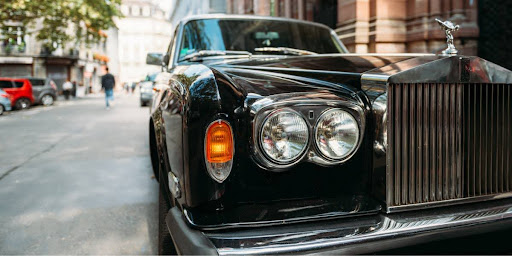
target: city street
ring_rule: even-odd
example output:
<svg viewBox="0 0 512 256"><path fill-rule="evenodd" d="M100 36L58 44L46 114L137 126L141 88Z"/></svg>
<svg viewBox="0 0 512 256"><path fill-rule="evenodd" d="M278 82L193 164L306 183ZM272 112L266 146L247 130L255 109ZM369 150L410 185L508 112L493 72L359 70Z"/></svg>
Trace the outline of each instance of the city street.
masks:
<svg viewBox="0 0 512 256"><path fill-rule="evenodd" d="M102 94L66 101L59 100L53 107L35 107L25 111L9 112L0 118L0 254L155 254L157 242L157 183L154 178L148 153L147 131L148 109L139 107L138 94L132 95L117 93L114 107L106 111Z"/></svg>

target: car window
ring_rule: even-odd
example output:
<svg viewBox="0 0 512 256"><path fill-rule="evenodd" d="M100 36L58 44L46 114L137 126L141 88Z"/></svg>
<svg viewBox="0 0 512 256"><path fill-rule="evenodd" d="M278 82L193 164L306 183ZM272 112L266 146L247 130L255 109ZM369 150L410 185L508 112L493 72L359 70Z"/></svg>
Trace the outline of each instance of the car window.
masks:
<svg viewBox="0 0 512 256"><path fill-rule="evenodd" d="M340 53L341 48L338 41L333 38L330 29L320 26L307 23L272 20L230 20L207 19L191 21L185 25L179 53L179 59L189 54L203 50L232 51L247 51L255 53L255 48L268 47L285 47L309 51L321 54L330 53Z"/></svg>
<svg viewBox="0 0 512 256"><path fill-rule="evenodd" d="M30 83L31 81L32 86L44 86L45 84L45 80L43 79L29 79Z"/></svg>
<svg viewBox="0 0 512 256"><path fill-rule="evenodd" d="M25 82L15 81L14 83L16 88L20 88L23 87L24 83Z"/></svg>
<svg viewBox="0 0 512 256"><path fill-rule="evenodd" d="M175 57L177 46L173 45L177 42L177 39L179 31L180 26L177 26L177 28L175 30L173 37L169 46L168 50L169 60L172 64ZM170 66L169 63L165 63L169 66Z"/></svg>
<svg viewBox="0 0 512 256"><path fill-rule="evenodd" d="M13 88L13 83L11 81L1 80L0 81L0 88Z"/></svg>

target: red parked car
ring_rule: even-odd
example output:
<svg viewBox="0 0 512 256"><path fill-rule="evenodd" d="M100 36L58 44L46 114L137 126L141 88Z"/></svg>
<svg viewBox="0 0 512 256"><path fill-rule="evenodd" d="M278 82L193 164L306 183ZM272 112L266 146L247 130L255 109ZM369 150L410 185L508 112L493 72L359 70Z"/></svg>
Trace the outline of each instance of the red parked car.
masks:
<svg viewBox="0 0 512 256"><path fill-rule="evenodd" d="M0 78L0 89L2 89L7 93L12 96L11 99L12 106L17 109L25 109L30 107L34 103L34 99L32 89L32 85L28 79L16 78Z"/></svg>

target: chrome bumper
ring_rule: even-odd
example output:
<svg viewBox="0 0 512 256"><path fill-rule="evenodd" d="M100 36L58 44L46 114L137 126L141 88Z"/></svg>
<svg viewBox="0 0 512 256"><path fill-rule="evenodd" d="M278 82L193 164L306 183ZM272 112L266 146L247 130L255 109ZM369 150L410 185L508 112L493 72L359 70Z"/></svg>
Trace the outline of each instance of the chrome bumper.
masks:
<svg viewBox="0 0 512 256"><path fill-rule="evenodd" d="M355 218L313 222L309 223L237 230L211 231L203 232L190 228L178 208L172 208L167 217L167 224L179 253L186 254L208 254L231 255L262 254L301 254L334 253L362 254L397 248L444 239L483 233L512 228L512 200L499 200L499 201L460 206L403 213L385 214Z"/></svg>

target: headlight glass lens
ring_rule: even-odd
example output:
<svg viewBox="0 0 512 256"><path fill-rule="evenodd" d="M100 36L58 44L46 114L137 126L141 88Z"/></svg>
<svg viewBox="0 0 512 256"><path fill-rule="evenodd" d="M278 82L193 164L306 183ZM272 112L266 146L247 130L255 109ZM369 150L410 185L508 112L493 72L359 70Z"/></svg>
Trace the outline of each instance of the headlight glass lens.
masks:
<svg viewBox="0 0 512 256"><path fill-rule="evenodd" d="M279 110L269 115L262 125L261 134L260 138L263 151L271 159L280 163L286 163L298 159L305 150L308 144L309 137L307 124L303 117L294 111L285 109L283 110Z"/></svg>
<svg viewBox="0 0 512 256"><path fill-rule="evenodd" d="M337 160L343 159L352 153L357 148L360 133L357 121L355 119L352 115L345 111L340 109L332 109L325 112L320 118L316 127L315 138L318 148L325 157Z"/></svg>

